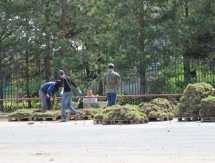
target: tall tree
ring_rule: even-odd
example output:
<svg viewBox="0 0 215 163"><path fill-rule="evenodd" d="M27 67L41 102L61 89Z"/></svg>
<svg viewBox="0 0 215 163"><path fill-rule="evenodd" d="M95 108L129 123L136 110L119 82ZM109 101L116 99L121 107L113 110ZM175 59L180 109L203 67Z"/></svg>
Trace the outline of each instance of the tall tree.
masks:
<svg viewBox="0 0 215 163"><path fill-rule="evenodd" d="M192 62L201 59L205 60L213 58L214 60L214 52L215 48L214 44L215 38L214 32L215 14L214 16L215 11L213 7L214 1L205 1L201 0L193 1L180 0L178 3L178 7L177 18L175 21L175 27L178 29L174 31L174 36L170 38L175 45L173 44L175 51L178 51L179 55L183 57L184 82L185 83L189 83L192 78L196 76L196 70L192 66Z"/></svg>
<svg viewBox="0 0 215 163"><path fill-rule="evenodd" d="M167 10L171 10L172 1L154 0L143 1L141 0L136 0L130 1L110 1L106 2L110 7L111 5L113 15L115 18L114 22L111 24L115 24L115 32L112 34L116 36L113 44L117 44L118 52L115 53L121 54L117 60L120 60L121 66L125 69L135 71L139 74L140 82L140 94L146 94L146 75L149 68L154 64L160 62L163 56L168 55L166 52L167 38L166 29L162 28L162 23L169 19L171 14L172 13Z"/></svg>
<svg viewBox="0 0 215 163"><path fill-rule="evenodd" d="M8 80L11 76L12 72L16 72L18 63L17 64L16 60L19 56L20 48L19 50L19 45L17 44L20 37L20 32L18 36L17 33L20 29L22 25L22 21L20 18L21 13L23 8L22 4L16 1L0 1L0 99L4 98L3 97L4 84L3 81ZM3 109L3 102L0 102L0 111L4 110Z"/></svg>

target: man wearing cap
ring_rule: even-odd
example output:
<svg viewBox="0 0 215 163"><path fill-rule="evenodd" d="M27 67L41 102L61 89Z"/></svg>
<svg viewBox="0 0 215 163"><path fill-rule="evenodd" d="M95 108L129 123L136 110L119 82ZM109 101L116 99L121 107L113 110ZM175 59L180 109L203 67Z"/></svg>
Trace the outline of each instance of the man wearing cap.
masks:
<svg viewBox="0 0 215 163"><path fill-rule="evenodd" d="M77 115L77 113L75 109L71 106L72 96L73 92L72 94L72 85L78 90L80 95L82 95L82 93L80 89L70 77L65 75L64 71L63 70L59 70L58 75L60 76L62 85L62 90L60 94L61 97L62 95L61 108L62 116L63 118L59 121L61 122L65 122L67 121L66 116L66 107L68 107L71 112L75 115Z"/></svg>
<svg viewBox="0 0 215 163"><path fill-rule="evenodd" d="M108 72L104 74L104 76L102 80L103 85L105 86L105 90L108 102L108 106L112 106L116 104L116 93L117 95L119 85L121 80L120 75L116 72L114 70L114 64L110 63L109 65L108 63Z"/></svg>
<svg viewBox="0 0 215 163"><path fill-rule="evenodd" d="M60 86L61 88L61 81L57 81L55 82L48 82L42 85L39 91L39 96L41 100L42 104L42 111L50 110L51 108L50 109L51 105L51 101L53 101L53 97L55 93L56 90L57 92Z"/></svg>

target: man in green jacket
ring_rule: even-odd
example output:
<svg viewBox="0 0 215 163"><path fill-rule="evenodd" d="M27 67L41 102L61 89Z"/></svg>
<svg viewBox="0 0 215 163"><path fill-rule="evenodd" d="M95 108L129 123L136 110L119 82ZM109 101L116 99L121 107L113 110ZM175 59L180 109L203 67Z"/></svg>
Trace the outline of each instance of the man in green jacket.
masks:
<svg viewBox="0 0 215 163"><path fill-rule="evenodd" d="M108 72L104 74L104 76L102 80L103 85L105 86L105 90L108 102L108 106L112 106L116 104L116 96L118 92L119 85L121 80L120 75L116 72L114 70L114 64L110 63L109 65L108 63Z"/></svg>

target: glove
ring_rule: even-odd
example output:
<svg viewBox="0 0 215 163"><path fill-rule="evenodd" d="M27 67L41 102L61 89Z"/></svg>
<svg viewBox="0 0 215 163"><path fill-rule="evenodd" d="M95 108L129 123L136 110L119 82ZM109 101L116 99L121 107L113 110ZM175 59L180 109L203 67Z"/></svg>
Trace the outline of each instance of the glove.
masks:
<svg viewBox="0 0 215 163"><path fill-rule="evenodd" d="M50 101L53 101L53 97L50 97Z"/></svg>
<svg viewBox="0 0 215 163"><path fill-rule="evenodd" d="M79 95L83 95L81 90L79 90Z"/></svg>
<svg viewBox="0 0 215 163"><path fill-rule="evenodd" d="M50 97L48 93L46 96L48 99Z"/></svg>
<svg viewBox="0 0 215 163"><path fill-rule="evenodd" d="M63 96L63 92L60 92L59 95L61 98Z"/></svg>

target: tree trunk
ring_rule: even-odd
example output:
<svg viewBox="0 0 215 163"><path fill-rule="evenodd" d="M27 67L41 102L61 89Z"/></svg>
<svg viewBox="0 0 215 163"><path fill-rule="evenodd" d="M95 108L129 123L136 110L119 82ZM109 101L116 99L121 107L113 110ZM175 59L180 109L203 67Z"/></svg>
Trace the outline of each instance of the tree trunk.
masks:
<svg viewBox="0 0 215 163"><path fill-rule="evenodd" d="M0 76L0 99L3 99L3 79L1 75ZM0 101L0 111L3 111L3 101Z"/></svg>
<svg viewBox="0 0 215 163"><path fill-rule="evenodd" d="M185 52L185 55L183 57L183 63L184 77L184 82L187 83L189 82L191 78L190 71L190 61Z"/></svg>
<svg viewBox="0 0 215 163"><path fill-rule="evenodd" d="M102 80L100 80L99 83L99 95L104 95L103 88ZM98 69L98 75L100 75L102 71L100 70L102 69Z"/></svg>
<svg viewBox="0 0 215 163"><path fill-rule="evenodd" d="M146 77L145 72L140 72L140 94L145 94L146 92ZM140 97L140 102L144 102L145 100L146 99L142 97L141 99Z"/></svg>
<svg viewBox="0 0 215 163"><path fill-rule="evenodd" d="M3 82L2 69L2 61L1 63L2 59L2 55L0 51L0 99L3 99ZM3 111L3 101L0 101L0 111Z"/></svg>
<svg viewBox="0 0 215 163"><path fill-rule="evenodd" d="M189 52L189 47L190 46L186 46L186 49L183 56L183 62L184 78L184 82L186 82L186 83L190 81L190 67ZM188 18L189 14L188 5L186 2L185 7L185 17ZM189 44L187 40L185 40L186 44L187 45Z"/></svg>
<svg viewBox="0 0 215 163"><path fill-rule="evenodd" d="M44 61L45 65L45 71L44 75L45 75L44 79L47 81L50 81L51 77L51 70L50 72L51 66L51 60L50 56L51 58L50 51L51 51L50 49L49 51L45 53ZM49 19L50 21L50 16L48 11L47 10L45 14L44 14L46 22L46 25L49 26L50 26ZM48 46L49 50L50 48L49 43L50 42L50 38L49 35L46 35L46 42ZM46 4L46 8L48 8L50 3L49 2Z"/></svg>
<svg viewBox="0 0 215 163"><path fill-rule="evenodd" d="M65 6L66 5L62 4L61 11L62 11L61 18L61 25L62 35L62 39L65 39L66 37L66 19ZM63 46L61 49L61 57L64 58L64 54L65 52Z"/></svg>
<svg viewBox="0 0 215 163"><path fill-rule="evenodd" d="M104 95L103 92L103 87L102 80L100 80L99 83L99 95Z"/></svg>
<svg viewBox="0 0 215 163"><path fill-rule="evenodd" d="M141 55L144 55L145 47L145 43L143 31L144 27L144 3L142 6L142 12L140 14L140 35L139 37L140 47L139 47ZM146 92L145 84L146 82L145 70L145 66L144 66L145 64L141 61L142 59L141 60L142 56L140 59L139 67L140 71L139 75L140 73L140 94L145 94ZM145 98L140 98L141 103L142 102L145 101Z"/></svg>
<svg viewBox="0 0 215 163"><path fill-rule="evenodd" d="M30 52L26 51L26 61L25 59L26 65L26 81L27 85L26 86L26 90L27 98L28 98L32 97L30 95L30 90L29 85L30 81L29 68L29 55L28 57L29 53ZM31 108L32 107L31 102L32 101L28 100L28 108Z"/></svg>
<svg viewBox="0 0 215 163"><path fill-rule="evenodd" d="M44 78L47 82L50 81L51 77L51 71L50 70L51 68L50 55L48 54L47 53L45 59L44 57L45 68L45 72L44 73L45 77Z"/></svg>

